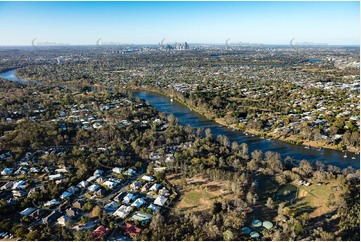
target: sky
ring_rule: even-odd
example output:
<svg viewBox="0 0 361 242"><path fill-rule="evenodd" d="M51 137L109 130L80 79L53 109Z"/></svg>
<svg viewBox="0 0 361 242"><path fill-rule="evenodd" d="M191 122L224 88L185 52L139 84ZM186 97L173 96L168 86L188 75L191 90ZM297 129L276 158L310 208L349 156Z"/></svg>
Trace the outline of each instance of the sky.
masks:
<svg viewBox="0 0 361 242"><path fill-rule="evenodd" d="M360 39L360 2L354 2L0 2L0 45L26 45L47 43L76 45L115 44L157 44L165 38L164 43L184 42L193 43L225 43L227 39L229 44L238 43L287 44L293 39L293 43L324 43L330 45L359 45Z"/></svg>

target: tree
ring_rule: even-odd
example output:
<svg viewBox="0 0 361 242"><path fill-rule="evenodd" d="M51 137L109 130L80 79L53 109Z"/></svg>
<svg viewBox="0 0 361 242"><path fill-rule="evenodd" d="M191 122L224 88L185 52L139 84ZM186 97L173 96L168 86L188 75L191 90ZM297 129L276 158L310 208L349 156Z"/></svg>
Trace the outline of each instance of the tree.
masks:
<svg viewBox="0 0 361 242"><path fill-rule="evenodd" d="M208 129L205 129L205 134L206 138L211 139L213 139L213 136L211 132L210 128L206 128Z"/></svg>
<svg viewBox="0 0 361 242"><path fill-rule="evenodd" d="M14 233L16 237L23 238L24 238L29 231L28 230L28 229L22 226L22 227L17 228Z"/></svg>
<svg viewBox="0 0 361 242"><path fill-rule="evenodd" d="M225 241L230 241L234 240L234 236L232 231L230 230L225 230L227 231L223 232L223 237Z"/></svg>
<svg viewBox="0 0 361 242"><path fill-rule="evenodd" d="M217 95L212 101L212 104L218 108L221 107L221 101L222 101L221 97Z"/></svg>
<svg viewBox="0 0 361 242"><path fill-rule="evenodd" d="M304 160L304 159L300 161L299 168L305 173L307 177L313 172L313 168L311 164L311 163L306 160Z"/></svg>
<svg viewBox="0 0 361 242"><path fill-rule="evenodd" d="M163 216L161 215L159 211L157 211L157 212L153 217L149 226L152 230L159 231L163 226L164 221L165 221Z"/></svg>
<svg viewBox="0 0 361 242"><path fill-rule="evenodd" d="M25 239L29 241L33 241L40 240L41 236L40 232L36 230L34 230L27 234Z"/></svg>
<svg viewBox="0 0 361 242"><path fill-rule="evenodd" d="M98 205L96 205L91 212L91 217L96 217L101 218L103 213L102 214L102 210L100 206Z"/></svg>
<svg viewBox="0 0 361 242"><path fill-rule="evenodd" d="M268 208L273 209L274 207L274 203L271 197L268 197L266 205Z"/></svg>
<svg viewBox="0 0 361 242"><path fill-rule="evenodd" d="M222 210L222 204L219 202L213 202L212 209L211 208L211 213L214 215L220 213Z"/></svg>

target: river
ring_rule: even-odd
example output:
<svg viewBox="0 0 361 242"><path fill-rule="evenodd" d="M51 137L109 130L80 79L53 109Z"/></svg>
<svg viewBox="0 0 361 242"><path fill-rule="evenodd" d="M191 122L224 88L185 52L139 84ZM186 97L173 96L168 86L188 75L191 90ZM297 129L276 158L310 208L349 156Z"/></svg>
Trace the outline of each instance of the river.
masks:
<svg viewBox="0 0 361 242"><path fill-rule="evenodd" d="M231 142L235 141L239 143L246 143L249 148L249 153L255 150L272 151L280 153L283 159L289 156L298 161L305 159L312 162L321 161L327 165L329 164L344 168L351 166L357 169L360 169L360 156L350 152L346 152L347 157L345 158L343 153L337 150L325 149L320 150L313 148L306 149L304 145L293 145L280 141L263 139L259 137L245 134L220 125L213 121L207 119L180 103L175 101L173 102L167 97L158 94L147 92L133 92L133 97L138 97L150 102L152 106L156 108L160 111L169 114L173 114L179 121L183 125L191 125L192 127L205 129L210 128L212 133L215 137L221 134L227 136ZM12 81L26 82L29 80L16 78L16 70L12 70L0 73L0 77ZM356 159L352 159L353 156Z"/></svg>
<svg viewBox="0 0 361 242"><path fill-rule="evenodd" d="M231 142L235 141L239 143L246 143L249 148L249 153L255 150L272 151L280 153L283 159L289 156L299 161L305 159L312 162L321 161L326 165L331 164L343 168L350 166L359 169L360 167L360 156L350 152L346 152L347 158L344 157L344 153L336 150L326 149L319 149L311 147L307 149L302 145L295 145L276 140L271 140L263 139L257 136L247 135L241 132L230 129L215 122L207 119L177 101L172 101L167 97L155 93L145 92L133 92L133 97L138 97L150 102L150 104L160 111L169 114L173 114L178 119L180 124L185 125L191 125L192 127L205 129L210 128L212 133L215 137L221 134L227 136ZM352 159L353 156L356 159Z"/></svg>
<svg viewBox="0 0 361 242"><path fill-rule="evenodd" d="M28 82L28 80L19 78L16 75L16 70L14 69L12 70L11 70L0 73L0 77L6 79L10 81L21 82Z"/></svg>

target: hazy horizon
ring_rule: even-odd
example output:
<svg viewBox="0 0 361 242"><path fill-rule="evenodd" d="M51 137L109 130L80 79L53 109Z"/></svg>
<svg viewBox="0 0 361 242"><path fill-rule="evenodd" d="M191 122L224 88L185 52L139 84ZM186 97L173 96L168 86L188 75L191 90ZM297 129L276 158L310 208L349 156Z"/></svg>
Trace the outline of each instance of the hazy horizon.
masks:
<svg viewBox="0 0 361 242"><path fill-rule="evenodd" d="M0 20L3 24L0 46L30 46L35 44L40 46L48 44L53 46L66 44L71 46L86 45L127 45L131 44L142 45L157 44L161 42L172 43L224 44L228 40L229 44L245 43L249 45L261 44L266 45L289 45L292 40L295 44L351 46L359 46L360 38L360 7L359 2L0 2Z"/></svg>

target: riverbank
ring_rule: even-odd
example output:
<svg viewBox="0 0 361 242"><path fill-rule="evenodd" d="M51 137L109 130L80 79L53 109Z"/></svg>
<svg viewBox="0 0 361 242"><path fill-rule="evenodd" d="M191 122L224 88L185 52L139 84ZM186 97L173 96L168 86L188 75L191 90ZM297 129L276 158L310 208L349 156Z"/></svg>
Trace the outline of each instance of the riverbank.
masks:
<svg viewBox="0 0 361 242"><path fill-rule="evenodd" d="M145 86L141 87L137 86L131 86L131 89L135 91L144 91L164 96L170 99L172 99L187 107L198 114L207 119L215 122L220 125L227 127L227 128L241 132L247 135L249 134L257 136L265 139L282 141L283 142L290 144L302 145L308 148L315 149L329 149L338 151L342 151L341 147L336 145L330 145L323 141L311 141L301 140L296 136L292 136L284 137L275 133L271 132L267 132L251 129L247 129L245 126L233 125L228 124L224 118L216 118L215 115L210 114L206 114L201 111L196 107L183 100L181 100L174 95L150 86ZM350 148L347 152L356 153L359 151L355 148Z"/></svg>

